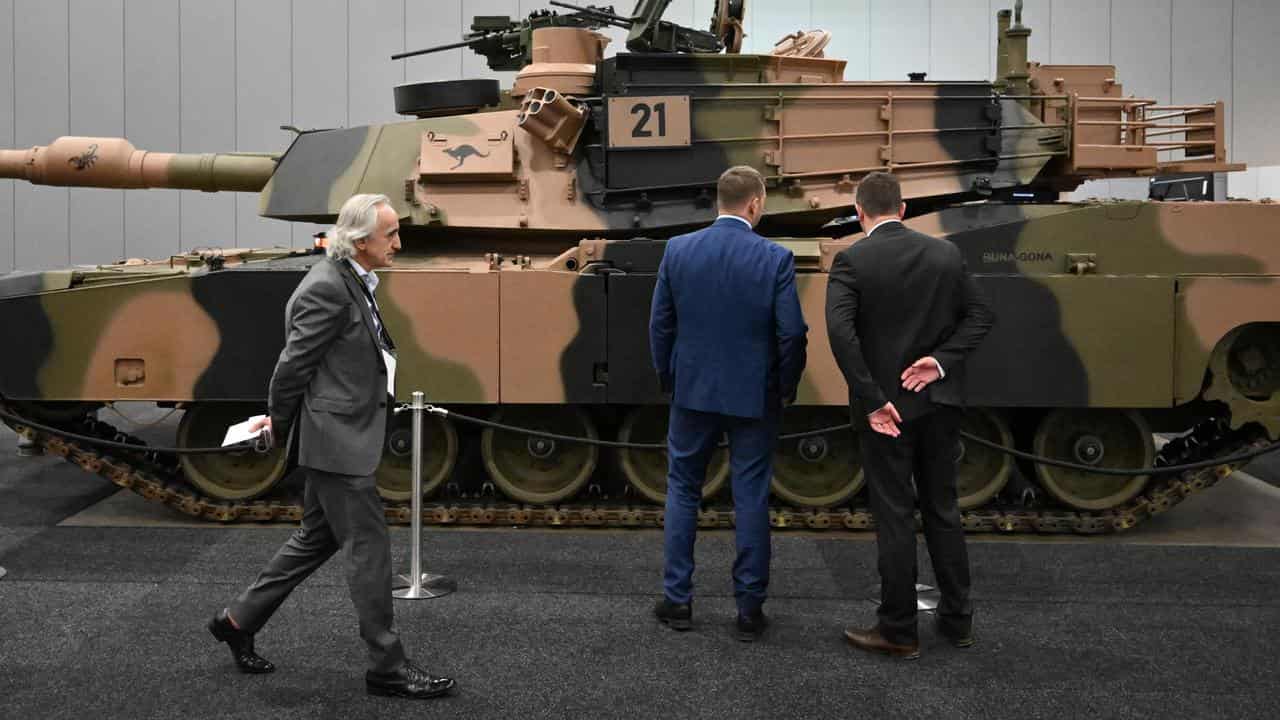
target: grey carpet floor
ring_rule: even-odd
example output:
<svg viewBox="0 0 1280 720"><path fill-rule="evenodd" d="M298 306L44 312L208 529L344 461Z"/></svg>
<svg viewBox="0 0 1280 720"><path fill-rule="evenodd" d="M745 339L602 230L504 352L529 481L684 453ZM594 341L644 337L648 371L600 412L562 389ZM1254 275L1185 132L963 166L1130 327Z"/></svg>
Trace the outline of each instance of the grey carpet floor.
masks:
<svg viewBox="0 0 1280 720"><path fill-rule="evenodd" d="M452 530L427 532L424 545L428 569L453 575L462 589L445 599L396 603L398 627L411 654L426 667L459 679L455 697L424 703L370 698L363 693L363 653L339 562L335 559L299 588L258 638L258 648L280 668L273 676L242 677L202 627L207 618L244 586L287 536L288 529L60 528L54 523L111 492L104 482L37 461L29 475L7 468L0 480L0 564L10 573L0 581L0 718L453 718L1110 718L1275 717L1280 699L1274 656L1280 640L1280 550L1097 544L971 543L979 644L970 650L954 650L923 624L923 658L911 664L860 654L842 643L842 626L873 621L874 544L864 539L780 534L775 537L769 632L763 643L743 644L732 638L731 533L707 533L699 542L694 631L679 635L657 626L648 613L660 591L661 535L651 531ZM407 529L392 530L397 568L407 567ZM922 580L931 574L922 553Z"/></svg>

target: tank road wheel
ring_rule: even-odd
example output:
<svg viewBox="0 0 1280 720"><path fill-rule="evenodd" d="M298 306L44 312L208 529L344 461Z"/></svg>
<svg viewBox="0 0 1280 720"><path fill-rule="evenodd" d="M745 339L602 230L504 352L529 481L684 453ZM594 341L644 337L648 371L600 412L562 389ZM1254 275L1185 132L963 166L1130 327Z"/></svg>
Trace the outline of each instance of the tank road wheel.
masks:
<svg viewBox="0 0 1280 720"><path fill-rule="evenodd" d="M978 507L988 502L1002 490L1009 478L1014 464L1012 457L1004 453L984 447L960 437L957 449L957 483L959 507L964 510ZM972 408L965 411L960 427L962 431L1005 447L1013 447L1013 441L1009 427L1001 416L989 410Z"/></svg>
<svg viewBox="0 0 1280 720"><path fill-rule="evenodd" d="M786 502L805 507L829 507L845 502L862 488L865 480L860 460L856 436L848 427L829 433L779 442L775 456L771 486L774 493ZM784 412L780 434L788 434L848 424L849 416L847 409L832 407L793 407Z"/></svg>
<svg viewBox="0 0 1280 720"><path fill-rule="evenodd" d="M660 504L665 504L669 456L666 450L624 449L619 450L619 460L623 473L633 488L646 498ZM636 407L628 413L619 430L618 441L641 443L666 443L669 420L669 409L665 406L651 405ZM728 451L722 448L715 451L710 459L702 494L704 500L713 497L723 488L729 476Z"/></svg>
<svg viewBox="0 0 1280 720"><path fill-rule="evenodd" d="M1273 323L1254 323L1235 328L1222 338L1213 352L1209 364L1210 382L1203 395L1204 399L1221 401L1229 407L1232 428L1237 428L1249 422L1259 422L1273 438L1280 430L1280 370L1280 326Z"/></svg>
<svg viewBox="0 0 1280 720"><path fill-rule="evenodd" d="M396 502L410 501L412 497L412 417L408 412L394 415L388 430L381 461L375 473L378 493L385 500ZM423 419L422 493L424 497L431 496L450 475L457 459L458 445L457 433L452 424L435 415L428 414Z"/></svg>
<svg viewBox="0 0 1280 720"><path fill-rule="evenodd" d="M286 448L277 447L267 453L249 452L233 454L180 455L180 464L187 479L207 495L224 500L245 500L263 495L284 475L287 462ZM179 447L215 447L220 445L228 427L262 411L262 406L236 403L205 402L196 404L186 409L178 427L177 442Z"/></svg>
<svg viewBox="0 0 1280 720"><path fill-rule="evenodd" d="M1082 464L1114 468L1130 468L1151 467L1155 454L1151 428L1138 413L1131 411L1095 409L1059 409L1051 412L1041 421L1034 438L1034 452L1039 455ZM1036 464L1036 474L1041 483L1052 496L1071 507L1087 510L1103 510L1117 506L1136 496L1144 486L1149 476L1110 476Z"/></svg>
<svg viewBox="0 0 1280 720"><path fill-rule="evenodd" d="M589 479L596 466L599 449L594 445L572 443L487 428L482 433L481 453L486 469L497 486L509 497L520 502L532 504L553 504L569 498L576 494ZM504 406L496 413L492 420L503 424L569 436L597 438L595 425L586 413L576 408L564 406Z"/></svg>

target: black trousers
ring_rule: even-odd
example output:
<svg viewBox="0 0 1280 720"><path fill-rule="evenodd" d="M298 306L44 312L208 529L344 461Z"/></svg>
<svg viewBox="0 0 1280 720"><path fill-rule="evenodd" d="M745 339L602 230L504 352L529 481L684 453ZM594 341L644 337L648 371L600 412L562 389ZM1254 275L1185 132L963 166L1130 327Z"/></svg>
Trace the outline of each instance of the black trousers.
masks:
<svg viewBox="0 0 1280 720"><path fill-rule="evenodd" d="M277 552L253 583L227 609L242 629L255 634L260 630L297 585L308 577L338 551L342 551L349 591L358 616L360 634L368 646L372 670L381 673L397 672L405 663L405 652L397 635L392 628L393 619L390 545L383 507L372 476L348 476L302 467L307 472L303 516L300 526Z"/></svg>
<svg viewBox="0 0 1280 720"><path fill-rule="evenodd" d="M872 431L868 426L858 432L872 512L876 525L881 595L878 617L881 634L890 641L909 644L917 641L917 545L914 514L918 501L925 537L941 598L937 611L939 621L950 632L967 634L971 630L970 569L957 500L955 456L961 410L941 405L929 413L901 424L901 435L895 439Z"/></svg>

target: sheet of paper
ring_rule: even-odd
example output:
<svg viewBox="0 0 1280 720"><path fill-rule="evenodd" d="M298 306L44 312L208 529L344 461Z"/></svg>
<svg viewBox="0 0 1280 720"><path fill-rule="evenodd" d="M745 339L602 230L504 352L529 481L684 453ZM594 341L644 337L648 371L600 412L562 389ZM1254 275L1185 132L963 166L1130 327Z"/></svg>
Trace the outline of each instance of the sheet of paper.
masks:
<svg viewBox="0 0 1280 720"><path fill-rule="evenodd" d="M385 350L381 350L387 370L387 393L395 398L395 381L396 365L397 361L395 356Z"/></svg>
<svg viewBox="0 0 1280 720"><path fill-rule="evenodd" d="M257 431L250 431L250 426L266 417L265 415L257 415L229 427L222 443L223 447L231 445L248 440L249 441L256 440L261 430Z"/></svg>

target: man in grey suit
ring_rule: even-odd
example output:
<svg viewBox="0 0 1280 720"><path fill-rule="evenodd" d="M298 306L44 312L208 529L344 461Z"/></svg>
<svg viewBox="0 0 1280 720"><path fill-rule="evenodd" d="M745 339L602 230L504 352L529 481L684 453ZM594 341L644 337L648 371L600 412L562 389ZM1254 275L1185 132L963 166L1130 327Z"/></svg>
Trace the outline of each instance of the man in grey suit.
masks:
<svg viewBox="0 0 1280 720"><path fill-rule="evenodd" d="M384 445L391 382L394 378L394 345L382 322L374 293L379 281L373 270L390 266L400 245L398 216L385 195L355 195L342 206L324 258L310 269L286 304L286 340L269 385L269 416L258 424L283 442L296 427L300 469L307 474L302 523L251 585L207 624L216 639L228 643L238 668L245 673L270 673L275 666L255 653L253 638L293 589L339 550L343 553L349 590L359 618L360 634L369 647L372 668L365 674L368 693L421 699L443 695L455 687L452 678L435 677L408 661L393 624L390 548L383 507L373 478Z"/></svg>

